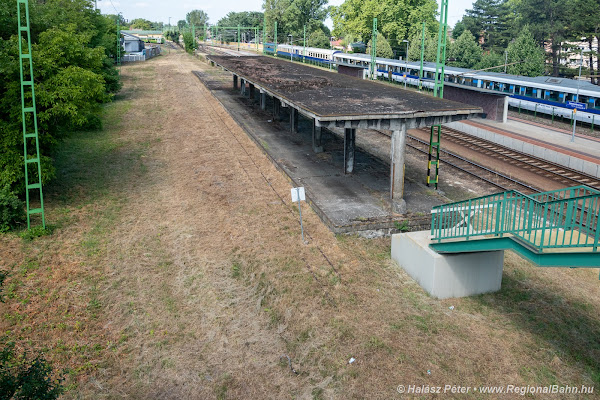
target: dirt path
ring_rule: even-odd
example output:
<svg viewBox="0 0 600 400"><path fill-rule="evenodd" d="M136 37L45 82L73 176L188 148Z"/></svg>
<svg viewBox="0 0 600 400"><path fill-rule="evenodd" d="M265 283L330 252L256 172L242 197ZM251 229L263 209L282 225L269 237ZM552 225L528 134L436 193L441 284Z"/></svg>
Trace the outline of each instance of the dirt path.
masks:
<svg viewBox="0 0 600 400"><path fill-rule="evenodd" d="M210 74L214 70L180 51L171 51L171 55L124 67L124 101L130 106L106 128L114 133L117 144L108 146L100 160L85 167L89 188L73 184L70 190L91 193L89 202L67 201L63 209L58 206L62 189L49 193L49 216L57 226L54 234L24 245L17 237L0 236L0 267L12 268L9 301L3 307L1 329L23 346L33 343L61 367L72 367L68 397L156 399L311 399L398 399L397 385L501 385L592 384L600 382L600 330L597 271L538 270L507 254L502 292L490 295L443 301L432 299L389 260L389 238L369 240L348 236L335 237L306 206L302 212L309 244L301 243L297 208L289 202L290 184L253 143L191 71L201 69ZM108 171L104 187L93 173L101 166ZM22 271L32 259L44 268ZM293 373L283 355L289 356L297 373Z"/></svg>

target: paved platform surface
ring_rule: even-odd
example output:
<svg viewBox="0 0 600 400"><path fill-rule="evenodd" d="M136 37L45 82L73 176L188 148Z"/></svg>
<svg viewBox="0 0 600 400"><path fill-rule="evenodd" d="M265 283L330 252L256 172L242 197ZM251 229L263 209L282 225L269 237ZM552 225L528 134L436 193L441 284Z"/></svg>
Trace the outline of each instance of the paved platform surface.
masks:
<svg viewBox="0 0 600 400"><path fill-rule="evenodd" d="M287 111L283 110L282 121L273 120L270 100L266 111L260 110L256 101L251 105L250 99L239 96L239 91L232 90L229 76L216 69L208 73L196 71L195 73L257 144L262 147L275 164L288 176L295 186L305 186L309 200L315 210L332 231L339 233L376 230L385 232L397 231L395 221L408 219L412 229L425 229L429 227L431 207L449 201L417 181L422 181L424 163L414 170L408 163L405 185L405 197L409 214L405 216L400 216L392 212L389 196L389 160L385 161L357 148L354 174L343 175L340 167L343 163L343 140L336 134L327 130L323 131L323 145L326 151L317 154L313 152L311 132L312 121L300 116L298 133L290 133Z"/></svg>
<svg viewBox="0 0 600 400"><path fill-rule="evenodd" d="M447 115L460 115L481 114L482 108L442 99L367 80L349 77L345 75L310 67L300 63L294 63L265 56L249 57L209 56L209 59L239 76L262 86L288 100L295 105L319 117L339 117L360 116L366 118L414 118Z"/></svg>
<svg viewBox="0 0 600 400"><path fill-rule="evenodd" d="M571 142L571 133L560 130L553 129L527 121L510 118L506 123L497 122L484 119L475 119L471 121L464 121L465 123L473 125L483 125L492 128L496 132L512 137L565 154L600 164L600 141L599 139L579 134L576 134L574 142Z"/></svg>

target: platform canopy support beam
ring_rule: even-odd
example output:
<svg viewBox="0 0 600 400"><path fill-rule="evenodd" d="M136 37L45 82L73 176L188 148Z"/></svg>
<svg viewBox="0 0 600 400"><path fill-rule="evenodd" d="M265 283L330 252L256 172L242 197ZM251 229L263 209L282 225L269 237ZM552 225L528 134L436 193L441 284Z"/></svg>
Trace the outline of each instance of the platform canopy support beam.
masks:
<svg viewBox="0 0 600 400"><path fill-rule="evenodd" d="M238 77L237 75L233 75L233 88L236 89L238 88Z"/></svg>
<svg viewBox="0 0 600 400"><path fill-rule="evenodd" d="M406 125L403 124L400 129L392 131L391 150L391 160L390 183L390 193L393 211L400 214L404 214L406 211L406 204L403 198L404 190L405 160L406 136Z"/></svg>
<svg viewBox="0 0 600 400"><path fill-rule="evenodd" d="M353 173L354 168L355 154L355 146L356 128L345 128L344 143L344 170L345 174L349 174Z"/></svg>
<svg viewBox="0 0 600 400"><path fill-rule="evenodd" d="M249 97L251 101L254 101L255 99L255 88L254 84L250 83L249 84Z"/></svg>
<svg viewBox="0 0 600 400"><path fill-rule="evenodd" d="M291 107L290 108L290 130L293 134L298 132L298 112L295 108Z"/></svg>
<svg viewBox="0 0 600 400"><path fill-rule="evenodd" d="M266 94L265 92L261 90L260 95L260 107L262 111L266 110L266 103L267 97L266 99Z"/></svg>
<svg viewBox="0 0 600 400"><path fill-rule="evenodd" d="M243 96L245 96L246 92L246 83L244 79L240 79L240 94Z"/></svg>
<svg viewBox="0 0 600 400"><path fill-rule="evenodd" d="M317 153L323 152L322 139L322 129L321 127L316 125L316 122L314 118L312 121L312 142L313 150L316 154Z"/></svg>
<svg viewBox="0 0 600 400"><path fill-rule="evenodd" d="M277 121L280 119L281 108L281 104L280 100L275 97L273 97L273 118L276 122Z"/></svg>

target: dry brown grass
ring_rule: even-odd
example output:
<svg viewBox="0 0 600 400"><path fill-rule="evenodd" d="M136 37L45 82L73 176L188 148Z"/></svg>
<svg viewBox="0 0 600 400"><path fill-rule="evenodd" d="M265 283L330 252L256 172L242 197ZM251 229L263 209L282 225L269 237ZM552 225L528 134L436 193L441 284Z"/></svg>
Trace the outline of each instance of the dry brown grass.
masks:
<svg viewBox="0 0 600 400"><path fill-rule="evenodd" d="M535 269L514 256L507 255L503 289L500 293L465 299L440 301L430 298L389 259L389 238L370 240L332 235L313 212L304 208L303 217L310 244L301 244L297 210L289 201L289 184L190 71L209 68L181 52L171 51L171 55L124 68L125 93L115 106L125 113L121 120L111 113L103 149L69 176L69 188L59 181L49 196L49 220L58 226L53 235L25 243L13 236L0 236L1 264L14 272L7 285L20 282L2 309L1 327L23 346L44 349L57 366L74 368L68 382L74 389L66 397L107 398L241 398L264 399L299 398L380 399L401 398L395 389L398 384L528 385L600 383L600 310L597 275L590 271ZM279 357L288 354L299 374L295 376ZM41 266L20 274L28 259Z"/></svg>

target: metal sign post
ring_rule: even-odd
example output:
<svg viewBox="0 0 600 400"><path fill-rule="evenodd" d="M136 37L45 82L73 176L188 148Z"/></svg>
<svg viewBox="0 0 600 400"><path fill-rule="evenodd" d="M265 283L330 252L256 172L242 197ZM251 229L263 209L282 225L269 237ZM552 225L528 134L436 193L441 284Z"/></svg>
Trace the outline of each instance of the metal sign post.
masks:
<svg viewBox="0 0 600 400"><path fill-rule="evenodd" d="M292 188L291 191L292 202L297 202L298 204L300 218L302 241L305 242L303 232L303 227L301 211L301 206L300 202L305 200L305 191L304 187L295 187L297 188Z"/></svg>

